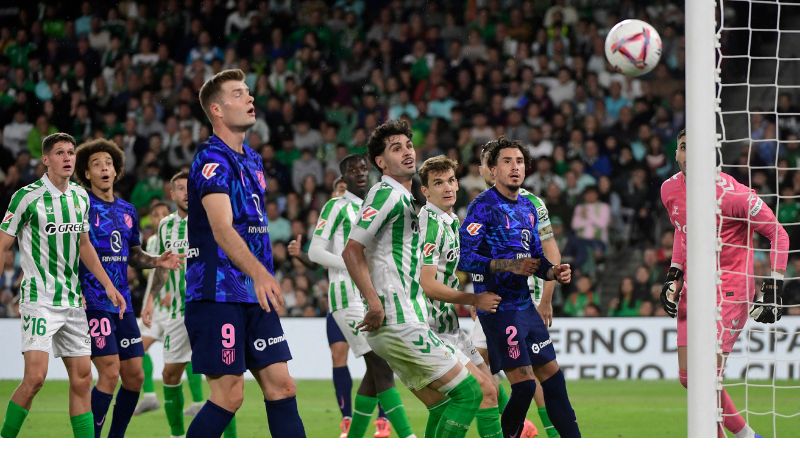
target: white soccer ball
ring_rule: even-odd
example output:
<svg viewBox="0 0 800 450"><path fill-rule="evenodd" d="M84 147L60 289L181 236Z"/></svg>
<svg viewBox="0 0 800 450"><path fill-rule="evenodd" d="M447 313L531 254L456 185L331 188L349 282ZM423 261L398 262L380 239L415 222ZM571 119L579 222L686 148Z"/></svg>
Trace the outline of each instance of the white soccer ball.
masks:
<svg viewBox="0 0 800 450"><path fill-rule="evenodd" d="M643 21L634 19L629 19L620 22L611 29L606 37L605 44L605 54L608 61L615 70L631 77L639 76L650 72L659 62L662 51L662 41L657 31L649 24Z"/></svg>

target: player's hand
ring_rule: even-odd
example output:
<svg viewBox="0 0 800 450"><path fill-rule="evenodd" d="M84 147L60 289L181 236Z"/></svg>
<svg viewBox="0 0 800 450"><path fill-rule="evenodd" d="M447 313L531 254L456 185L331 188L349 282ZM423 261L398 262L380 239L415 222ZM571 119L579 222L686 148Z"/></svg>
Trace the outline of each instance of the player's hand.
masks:
<svg viewBox="0 0 800 450"><path fill-rule="evenodd" d="M178 269L182 263L185 259L186 255L182 254L173 253L171 250L167 250L161 255L156 259L155 266L161 268L172 270Z"/></svg>
<svg viewBox="0 0 800 450"><path fill-rule="evenodd" d="M267 312L271 312L272 311L271 307L284 306L284 300L278 283L273 276L264 270L262 274L257 278L253 280L254 288L258 301L262 308Z"/></svg>
<svg viewBox="0 0 800 450"><path fill-rule="evenodd" d="M563 285L571 283L571 266L568 264L559 264L552 267L554 278L554 280Z"/></svg>
<svg viewBox="0 0 800 450"><path fill-rule="evenodd" d="M361 331L374 331L381 327L383 321L385 316L385 312L379 302L376 304L368 304L368 309L362 322L356 327Z"/></svg>
<svg viewBox="0 0 800 450"><path fill-rule="evenodd" d="M473 307L471 307L470 309L469 307L470 316L473 321L477 320L477 308Z"/></svg>
<svg viewBox="0 0 800 450"><path fill-rule="evenodd" d="M782 294L783 280L767 279L762 282L761 290L761 294L756 297L748 315L758 322L770 324L778 321L782 316L783 303L782 298Z"/></svg>
<svg viewBox="0 0 800 450"><path fill-rule="evenodd" d="M159 302L162 307L170 307L172 303L172 298L171 293L166 293L160 298Z"/></svg>
<svg viewBox="0 0 800 450"><path fill-rule="evenodd" d="M300 257L302 254L302 235L298 234L296 239L291 241L287 247L288 252L290 256L295 257Z"/></svg>
<svg viewBox="0 0 800 450"><path fill-rule="evenodd" d="M660 300L665 311L672 318L676 317L677 313L678 304L680 297L680 292L682 285L683 271L675 267L671 267L668 272L667 276L660 295Z"/></svg>
<svg viewBox="0 0 800 450"><path fill-rule="evenodd" d="M81 296L81 305L83 309L86 309L87 307L86 301L84 296L82 294Z"/></svg>
<svg viewBox="0 0 800 450"><path fill-rule="evenodd" d="M536 258L521 258L513 261L510 266L510 272L515 274L524 276L528 277L534 275L538 269L540 264L540 259Z"/></svg>
<svg viewBox="0 0 800 450"><path fill-rule="evenodd" d="M122 319L124 314L126 310L127 305L125 299L119 291L112 285L107 287L105 292L107 296L111 301L113 305L119 307L119 318Z"/></svg>
<svg viewBox="0 0 800 450"><path fill-rule="evenodd" d="M501 297L494 293L490 292L483 292L478 294L474 294L473 303L474 308L473 309L477 308L490 313L495 313L500 302L501 301Z"/></svg>
<svg viewBox="0 0 800 450"><path fill-rule="evenodd" d="M143 308L141 312L141 316L143 324L148 328L150 328L152 324L152 318L154 306L153 305L153 298L151 294L147 299Z"/></svg>
<svg viewBox="0 0 800 450"><path fill-rule="evenodd" d="M544 323L548 328L552 326L553 316L553 309L551 301L542 301L537 308L537 310Z"/></svg>

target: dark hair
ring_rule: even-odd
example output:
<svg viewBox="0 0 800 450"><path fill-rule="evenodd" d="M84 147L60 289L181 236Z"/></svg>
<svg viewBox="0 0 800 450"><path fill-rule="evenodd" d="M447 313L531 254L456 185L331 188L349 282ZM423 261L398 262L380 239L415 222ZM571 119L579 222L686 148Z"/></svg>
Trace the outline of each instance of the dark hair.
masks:
<svg viewBox="0 0 800 450"><path fill-rule="evenodd" d="M182 170L173 175L170 181L171 184L173 184L178 180L183 179L187 179L188 181L188 174L186 171Z"/></svg>
<svg viewBox="0 0 800 450"><path fill-rule="evenodd" d="M89 187L90 183L86 176L86 174L91 156L97 153L106 152L111 156L116 175L117 180L123 175L124 159L124 153L114 142L106 139L101 138L85 142L76 149L76 155L75 172L78 179L84 186Z"/></svg>
<svg viewBox="0 0 800 450"><path fill-rule="evenodd" d="M223 84L228 81L245 81L245 75L243 71L239 69L228 69L218 73L204 83L201 88L199 94L199 100L202 108L209 120L211 119L209 108L211 103L217 101Z"/></svg>
<svg viewBox="0 0 800 450"><path fill-rule="evenodd" d="M681 129L678 135L676 140L680 140L681 138L686 136L686 129L684 128L685 129Z"/></svg>
<svg viewBox="0 0 800 450"><path fill-rule="evenodd" d="M339 168L340 174L344 175L348 167L351 163L355 163L360 160L366 160L366 156L362 154L349 154L342 159L339 163Z"/></svg>
<svg viewBox="0 0 800 450"><path fill-rule="evenodd" d="M169 206L164 202L159 200L154 202L150 205L150 213L152 213L156 208L160 207L164 207L168 209L169 211Z"/></svg>
<svg viewBox="0 0 800 450"><path fill-rule="evenodd" d="M426 159L418 171L422 185L428 187L429 175L432 173L440 173L452 169L454 174L458 167L458 163L455 161L442 155Z"/></svg>
<svg viewBox="0 0 800 450"><path fill-rule="evenodd" d="M521 141L508 139L504 136L500 136L499 138L488 142L482 147L481 156L481 160L488 158L487 163L488 167L496 167L500 151L507 148L515 148L519 149L523 156L526 169L531 166L531 158L528 152L523 145Z"/></svg>
<svg viewBox="0 0 800 450"><path fill-rule="evenodd" d="M411 139L413 134L407 122L400 120L393 120L386 122L375 129L370 136L367 143L369 159L378 170L382 170L377 166L376 159L378 156L382 155L386 147L386 139L392 136L401 134Z"/></svg>
<svg viewBox="0 0 800 450"><path fill-rule="evenodd" d="M66 133L58 132L49 135L44 138L42 142L42 153L45 154L49 153L55 145L56 143L63 142L68 142L75 146L77 141L70 135Z"/></svg>

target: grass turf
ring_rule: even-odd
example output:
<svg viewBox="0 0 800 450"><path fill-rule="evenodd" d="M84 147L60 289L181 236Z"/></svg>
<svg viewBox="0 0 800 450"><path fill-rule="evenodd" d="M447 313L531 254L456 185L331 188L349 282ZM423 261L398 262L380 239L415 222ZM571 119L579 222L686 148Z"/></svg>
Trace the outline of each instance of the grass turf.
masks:
<svg viewBox="0 0 800 450"><path fill-rule="evenodd" d="M686 437L686 397L684 389L675 381L581 381L568 381L569 392L584 437ZM67 413L67 382L47 381L35 400L31 412L23 426L20 437L72 437ZM331 381L299 380L298 385L298 404L308 437L338 437L340 414L335 401ZM774 429L779 437L800 437L800 416L786 418L776 417L771 414L757 415L773 410L773 387L752 387L748 389L749 424L759 433L767 437L772 437ZM264 437L269 435L263 401L257 383L249 380L246 384L245 402L237 417L239 437ZM162 409L133 418L127 433L127 437L168 437L169 429ZM777 388L774 393L774 408L779 414L790 415L800 412L800 388ZM421 436L424 432L427 413L423 405L405 388L400 387L406 409L416 435ZM4 417L7 402L19 381L3 380L0 384L0 418ZM741 411L745 405L745 387L734 386L728 390ZM536 411L533 406L527 415L539 428L541 438L545 435ZM162 387L157 383L156 392L163 406ZM110 409L104 434L108 431L112 409ZM184 390L187 406L190 400L187 386ZM468 436L477 437L474 424ZM366 435L371 436L374 429L370 427ZM186 427L192 418L186 417Z"/></svg>

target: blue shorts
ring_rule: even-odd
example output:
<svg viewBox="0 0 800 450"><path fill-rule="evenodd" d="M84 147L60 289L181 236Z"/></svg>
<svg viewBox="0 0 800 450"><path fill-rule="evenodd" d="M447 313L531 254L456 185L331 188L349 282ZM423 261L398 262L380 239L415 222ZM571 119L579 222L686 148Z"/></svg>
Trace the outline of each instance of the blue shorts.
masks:
<svg viewBox="0 0 800 450"><path fill-rule="evenodd" d="M328 343L330 345L340 342L347 342L341 330L335 321L331 313L329 312L326 317L326 331Z"/></svg>
<svg viewBox="0 0 800 450"><path fill-rule="evenodd" d="M241 374L248 370L257 370L275 363L288 361L292 359L278 315L274 310L268 313L256 303L245 303L201 301L186 302L185 313L185 324L192 350L192 364L194 372L209 375Z"/></svg>
<svg viewBox="0 0 800 450"><path fill-rule="evenodd" d="M121 361L144 356L144 349L140 332L134 312L126 312L120 320L118 313L96 310L87 310L86 313L91 341L91 357L97 357L118 354Z"/></svg>
<svg viewBox="0 0 800 450"><path fill-rule="evenodd" d="M481 315L480 319L486 338L490 367L493 374L506 369L528 366L540 366L556 359L555 351L547 329L535 308L531 306L525 310L517 311L500 311L494 314Z"/></svg>

